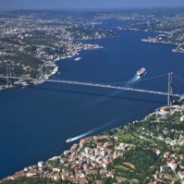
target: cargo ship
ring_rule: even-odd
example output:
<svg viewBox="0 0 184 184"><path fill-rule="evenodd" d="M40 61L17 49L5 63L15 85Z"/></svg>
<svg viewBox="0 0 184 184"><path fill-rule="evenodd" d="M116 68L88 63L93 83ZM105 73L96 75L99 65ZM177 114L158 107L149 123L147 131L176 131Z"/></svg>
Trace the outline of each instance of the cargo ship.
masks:
<svg viewBox="0 0 184 184"><path fill-rule="evenodd" d="M144 76L146 73L146 69L143 67L137 71L137 75L140 76Z"/></svg>

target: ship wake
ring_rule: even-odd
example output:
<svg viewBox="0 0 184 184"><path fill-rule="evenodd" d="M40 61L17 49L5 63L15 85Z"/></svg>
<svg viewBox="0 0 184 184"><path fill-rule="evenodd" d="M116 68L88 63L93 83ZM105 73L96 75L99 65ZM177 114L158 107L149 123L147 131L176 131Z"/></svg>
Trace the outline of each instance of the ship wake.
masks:
<svg viewBox="0 0 184 184"><path fill-rule="evenodd" d="M132 87L138 82L142 79L141 78L140 76L136 74L137 75L135 75L131 78L125 83L124 82L122 86L127 87ZM107 100L107 98L102 98L94 102L93 103L92 105L95 105L103 102ZM125 92L126 91L115 91L110 94L112 96L116 96L121 94Z"/></svg>
<svg viewBox="0 0 184 184"><path fill-rule="evenodd" d="M123 86L126 87L131 87L136 83L139 81L140 81L141 77L142 76L140 76L136 74L137 75L135 75Z"/></svg>
<svg viewBox="0 0 184 184"><path fill-rule="evenodd" d="M94 133L103 129L109 126L115 122L113 121L112 121L108 123L99 127L93 129L87 132L74 137L70 138L66 140L66 143L70 143L81 139L90 135L94 134Z"/></svg>
<svg viewBox="0 0 184 184"><path fill-rule="evenodd" d="M121 90L117 91L117 90L109 94L108 95L107 97L104 97L98 98L93 101L89 102L86 104L82 106L77 108L77 111L88 108L89 107L91 107L99 104L104 102L109 99L109 96L114 96L120 95L121 94L125 92L126 91L119 91ZM117 85L118 83L118 86L131 87L132 87L141 80L143 76L141 76L137 74L135 74L135 75L128 80L129 81L123 82L117 82L111 84L113 85Z"/></svg>

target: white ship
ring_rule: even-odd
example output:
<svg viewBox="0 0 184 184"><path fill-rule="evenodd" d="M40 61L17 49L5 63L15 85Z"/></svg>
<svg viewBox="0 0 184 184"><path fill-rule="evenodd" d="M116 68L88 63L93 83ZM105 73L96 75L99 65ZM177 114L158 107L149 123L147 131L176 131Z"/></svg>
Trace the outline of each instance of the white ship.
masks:
<svg viewBox="0 0 184 184"><path fill-rule="evenodd" d="M66 140L66 143L69 143L74 141L73 138L70 138Z"/></svg>
<svg viewBox="0 0 184 184"><path fill-rule="evenodd" d="M78 57L73 60L77 61L81 60L81 57Z"/></svg>
<svg viewBox="0 0 184 184"><path fill-rule="evenodd" d="M137 71L137 75L140 76L144 76L146 73L146 69L143 67Z"/></svg>

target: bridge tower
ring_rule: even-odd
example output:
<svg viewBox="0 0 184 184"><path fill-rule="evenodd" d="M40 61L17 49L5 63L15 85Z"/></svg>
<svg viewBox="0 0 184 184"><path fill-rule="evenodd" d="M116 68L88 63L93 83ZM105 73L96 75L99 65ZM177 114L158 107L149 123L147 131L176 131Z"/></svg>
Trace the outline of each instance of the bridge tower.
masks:
<svg viewBox="0 0 184 184"><path fill-rule="evenodd" d="M6 61L6 82L8 87L10 84L9 77L10 79L12 75L11 74L11 61Z"/></svg>
<svg viewBox="0 0 184 184"><path fill-rule="evenodd" d="M167 103L168 107L171 107L172 105L172 101L173 87L173 73L171 72L172 73L168 73L168 96Z"/></svg>

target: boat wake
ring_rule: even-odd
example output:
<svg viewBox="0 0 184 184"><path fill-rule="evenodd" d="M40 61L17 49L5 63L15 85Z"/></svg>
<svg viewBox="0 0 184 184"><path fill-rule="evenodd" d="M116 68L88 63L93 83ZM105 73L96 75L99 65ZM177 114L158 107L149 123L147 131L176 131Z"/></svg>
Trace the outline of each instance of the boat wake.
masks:
<svg viewBox="0 0 184 184"><path fill-rule="evenodd" d="M114 123L114 120L104 125L91 130L85 133L72 138L67 139L66 142L67 143L73 142L85 137L86 137L108 126L113 123ZM142 76L137 73L138 74L136 74L123 85L125 87L133 87L133 85L134 85L141 80ZM100 100L93 102L90 104L88 104L88 106L95 105L102 102L106 100L107 99L100 99ZM116 92L118 91L111 93L111 95L118 95L122 93L122 91L120 92L121 91Z"/></svg>
<svg viewBox="0 0 184 184"><path fill-rule="evenodd" d="M70 138L66 140L66 143L70 143L81 139L90 135L94 133L107 127L108 126L109 126L115 122L113 121L110 122L106 124L91 130L87 132L77 136Z"/></svg>
<svg viewBox="0 0 184 184"><path fill-rule="evenodd" d="M141 81L141 76L140 76L136 74L137 75L135 75L125 83L122 85L125 87L133 87L140 79ZM112 96L121 95L119 94L126 92L124 91L115 91L110 94ZM102 98L100 99L95 102L93 102L93 106L95 103L95 105L99 103L104 102L106 99L107 101L107 98L103 99L105 98Z"/></svg>
<svg viewBox="0 0 184 184"><path fill-rule="evenodd" d="M141 80L141 76L136 74L137 75L135 75L123 86L126 87L131 87L136 83Z"/></svg>
<svg viewBox="0 0 184 184"><path fill-rule="evenodd" d="M75 137L67 139L66 142L67 143L73 142L88 136L88 135L92 134L95 130L90 130L92 131L89 131L85 133Z"/></svg>
<svg viewBox="0 0 184 184"><path fill-rule="evenodd" d="M117 84L124 86L125 87L133 87L133 85L134 85L141 80L142 77L137 74L134 75L134 76L127 81L122 83L121 82ZM81 109L96 105L100 103L102 103L108 99L108 97L103 97L102 99L102 97L99 99L95 99L97 100L87 103L89 104L84 105L80 108L77 109L80 110L78 109L82 110ZM110 94L108 95L114 96L119 95L125 92L126 91L115 91Z"/></svg>

